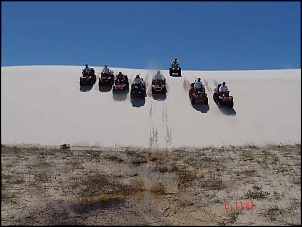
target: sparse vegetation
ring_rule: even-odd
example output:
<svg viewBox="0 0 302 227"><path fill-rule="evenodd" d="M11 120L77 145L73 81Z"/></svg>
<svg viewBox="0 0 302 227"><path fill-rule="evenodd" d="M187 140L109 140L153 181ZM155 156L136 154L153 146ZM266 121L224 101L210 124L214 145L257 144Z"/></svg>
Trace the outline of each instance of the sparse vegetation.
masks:
<svg viewBox="0 0 302 227"><path fill-rule="evenodd" d="M285 213L285 211L284 210L279 208L278 205L274 204L272 206L271 204L267 210L266 208L262 214L264 217L268 217L270 221L276 221L276 218L281 215Z"/></svg>
<svg viewBox="0 0 302 227"><path fill-rule="evenodd" d="M71 148L71 145L69 144L63 143L65 144L60 145L60 149L66 150Z"/></svg>
<svg viewBox="0 0 302 227"><path fill-rule="evenodd" d="M261 190L253 190L255 191L248 190L245 194L246 198L249 199L262 199L266 197L270 194L269 192L265 192L260 189Z"/></svg>
<svg viewBox="0 0 302 227"><path fill-rule="evenodd" d="M224 222L221 224L225 225L230 224L234 224L236 221L238 217L242 212L242 210L235 209L233 208L228 209L230 210L225 211L225 215Z"/></svg>
<svg viewBox="0 0 302 227"><path fill-rule="evenodd" d="M261 147L253 146L228 147L218 148L213 147L203 148L180 148L160 150L141 149L128 147L124 148L113 148L91 149L75 147L71 149L39 148L1 145L1 184L2 214L1 225L30 225L34 224L49 225L62 225L69 223L80 225L115 225L149 225L153 224L166 225L237 225L249 212L256 211L250 219L256 223L283 225L292 225L301 224L301 199L300 195L301 183L301 146L294 145ZM255 209L236 209L232 206L231 201L254 202ZM220 212L226 200L230 201L230 210L226 211L223 217ZM265 203L275 204L266 209L260 209ZM281 165L284 171L276 171Z"/></svg>

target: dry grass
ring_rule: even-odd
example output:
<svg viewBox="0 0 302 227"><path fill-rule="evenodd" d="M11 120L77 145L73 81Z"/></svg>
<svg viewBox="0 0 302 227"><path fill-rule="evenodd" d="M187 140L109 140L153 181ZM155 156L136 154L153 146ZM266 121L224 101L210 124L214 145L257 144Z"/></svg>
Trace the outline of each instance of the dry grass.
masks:
<svg viewBox="0 0 302 227"><path fill-rule="evenodd" d="M255 190L253 191L249 190L246 192L245 193L245 197L248 199L263 199L267 197L267 196L271 194L269 192L265 192L260 189L261 190Z"/></svg>
<svg viewBox="0 0 302 227"><path fill-rule="evenodd" d="M277 217L278 217L286 212L285 211L284 209L281 209L277 206L279 205L273 204L274 205L270 205L269 208L262 210L264 211L260 214L267 218L271 221L276 221Z"/></svg>
<svg viewBox="0 0 302 227"><path fill-rule="evenodd" d="M219 224L223 225L230 225L235 223L238 218L239 215L242 214L242 210L238 209L230 208L230 209L225 211L225 215L224 220L222 223Z"/></svg>
<svg viewBox="0 0 302 227"><path fill-rule="evenodd" d="M80 148L73 147L69 149L21 147L17 146L12 147L1 145L1 195L2 211L1 224L6 225L63 225L69 223L79 225L217 225L238 225L248 219L256 225L266 225L272 223L278 225L294 225L301 224L301 150L301 146L293 145L271 145L267 147L261 147L251 144L247 146L234 147L180 148L160 150L133 148ZM230 207L228 211L224 211L224 201L239 201L246 202L247 200L255 203L254 209L236 210ZM260 209L266 204L277 204L264 209ZM251 217L250 212L255 212Z"/></svg>

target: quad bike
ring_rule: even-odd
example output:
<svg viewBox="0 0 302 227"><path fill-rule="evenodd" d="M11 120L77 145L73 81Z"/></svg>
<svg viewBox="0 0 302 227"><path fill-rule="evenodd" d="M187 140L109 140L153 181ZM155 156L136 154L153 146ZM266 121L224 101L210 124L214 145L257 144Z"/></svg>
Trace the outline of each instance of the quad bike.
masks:
<svg viewBox="0 0 302 227"><path fill-rule="evenodd" d="M189 97L192 105L200 103L203 104L208 105L208 98L206 92L205 94L205 89L203 86L202 88L197 90L197 89L194 88L194 83L191 83L191 89L189 91Z"/></svg>
<svg viewBox="0 0 302 227"><path fill-rule="evenodd" d="M114 82L114 75L112 71L108 72L110 73L101 73L99 76L99 87L101 87L103 85L112 86Z"/></svg>
<svg viewBox="0 0 302 227"><path fill-rule="evenodd" d="M123 77L121 78L117 76L116 77L114 81L113 88L113 92L115 92L119 90L124 90L128 91L129 89L129 84L128 77L127 75L123 75Z"/></svg>
<svg viewBox="0 0 302 227"><path fill-rule="evenodd" d="M165 94L166 94L167 91L166 86L166 81L165 77L164 79L159 79L153 78L152 81L152 94L159 93L159 92Z"/></svg>
<svg viewBox="0 0 302 227"><path fill-rule="evenodd" d="M171 65L169 69L169 73L171 77L172 76L176 74L177 76L181 76L181 67L179 65L175 66Z"/></svg>
<svg viewBox="0 0 302 227"><path fill-rule="evenodd" d="M214 89L213 98L215 103L220 106L223 105L224 105L230 108L233 108L234 104L233 100L233 96L230 96L229 93L231 91L228 91L224 93L219 92L219 88L221 85L222 84L218 84L218 87Z"/></svg>
<svg viewBox="0 0 302 227"><path fill-rule="evenodd" d="M89 73L85 72L84 68L82 71L82 77L80 77L80 86L83 86L88 85L93 86L93 85L96 81L96 77L95 72L93 68L90 68L90 72Z"/></svg>
<svg viewBox="0 0 302 227"><path fill-rule="evenodd" d="M146 95L146 89L145 82L141 77L142 83L136 84L138 83L132 83L131 88L131 98L140 98L145 99Z"/></svg>

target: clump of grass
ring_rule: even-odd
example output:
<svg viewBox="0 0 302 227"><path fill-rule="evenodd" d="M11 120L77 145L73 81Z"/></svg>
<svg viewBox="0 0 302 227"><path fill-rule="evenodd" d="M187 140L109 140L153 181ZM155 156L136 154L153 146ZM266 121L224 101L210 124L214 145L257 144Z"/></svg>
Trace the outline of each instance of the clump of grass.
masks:
<svg viewBox="0 0 302 227"><path fill-rule="evenodd" d="M34 177L35 181L38 183L45 183L50 182L50 176L45 173L37 173L39 174L35 174Z"/></svg>
<svg viewBox="0 0 302 227"><path fill-rule="evenodd" d="M135 165L143 164L149 162L144 158L137 158L131 161L131 163Z"/></svg>
<svg viewBox="0 0 302 227"><path fill-rule="evenodd" d="M263 214L263 216L267 217L271 220L269 221L276 221L276 219L277 217L285 212L284 210L279 208L279 207L275 204L271 206L267 209L265 211Z"/></svg>
<svg viewBox="0 0 302 227"><path fill-rule="evenodd" d="M260 184L260 186L256 184L254 184L253 187L253 189L258 190L262 190L262 186Z"/></svg>
<svg viewBox="0 0 302 227"><path fill-rule="evenodd" d="M71 145L69 144L63 143L65 144L60 145L60 149L67 150L71 148Z"/></svg>
<svg viewBox="0 0 302 227"><path fill-rule="evenodd" d="M156 167L155 170L160 172L163 173L168 171L169 169L165 166L158 166L160 167Z"/></svg>
<svg viewBox="0 0 302 227"><path fill-rule="evenodd" d="M118 163L123 162L123 159L120 158L116 156L112 155L106 155L104 158L109 160L118 162L120 162Z"/></svg>
<svg viewBox="0 0 302 227"><path fill-rule="evenodd" d="M178 178L178 187L183 187L187 185L189 183L197 179L197 171L194 171L190 170L192 171L186 170L178 169L174 172L177 174Z"/></svg>
<svg viewBox="0 0 302 227"><path fill-rule="evenodd" d="M261 190L253 190L255 191L248 190L245 194L246 198L248 199L252 198L250 199L262 199L266 197L270 194L269 192L265 192Z"/></svg>
<svg viewBox="0 0 302 227"><path fill-rule="evenodd" d="M164 194L166 193L166 189L164 185L161 183L156 184L152 185L152 186L150 190L152 192L156 194Z"/></svg>
<svg viewBox="0 0 302 227"><path fill-rule="evenodd" d="M214 176L215 177L205 178L203 179L201 183L201 187L207 190L221 190L225 188L226 187L224 183L222 182L221 178L218 178Z"/></svg>
<svg viewBox="0 0 302 227"><path fill-rule="evenodd" d="M134 191L141 191L145 190L145 185L143 180L139 179L132 179L131 183L131 187L132 187Z"/></svg>
<svg viewBox="0 0 302 227"><path fill-rule="evenodd" d="M78 159L73 159L67 162L67 164L71 165L73 169L83 169L83 165L82 167L83 163L83 160L76 158Z"/></svg>
<svg viewBox="0 0 302 227"><path fill-rule="evenodd" d="M226 223L222 223L225 224L231 224L235 223L240 213L241 215L242 211L239 209L230 208L230 209L226 211L226 218L224 219Z"/></svg>

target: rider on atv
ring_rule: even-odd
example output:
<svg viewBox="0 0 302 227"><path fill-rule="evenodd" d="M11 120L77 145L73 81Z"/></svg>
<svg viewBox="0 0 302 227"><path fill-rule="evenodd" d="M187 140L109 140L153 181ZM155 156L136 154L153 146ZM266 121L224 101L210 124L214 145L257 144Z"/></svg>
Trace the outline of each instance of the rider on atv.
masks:
<svg viewBox="0 0 302 227"><path fill-rule="evenodd" d="M83 71L83 74L88 75L90 74L90 67L88 67L88 64L85 64L85 68L81 71Z"/></svg>
<svg viewBox="0 0 302 227"><path fill-rule="evenodd" d="M220 84L219 91L221 95L227 93L228 89L227 84L226 86L226 82L223 82L221 86Z"/></svg>
<svg viewBox="0 0 302 227"><path fill-rule="evenodd" d="M197 81L195 81L194 85L194 89L197 90L195 91L202 90L204 87L203 83L202 83L200 78L199 77Z"/></svg>
<svg viewBox="0 0 302 227"><path fill-rule="evenodd" d="M176 57L172 62L171 65L172 68L178 68L179 67L179 63Z"/></svg>
<svg viewBox="0 0 302 227"><path fill-rule="evenodd" d="M156 71L158 72L154 75L154 79L159 80L165 80L165 78L161 73L160 71Z"/></svg>
<svg viewBox="0 0 302 227"><path fill-rule="evenodd" d="M104 74L109 74L110 72L110 70L107 66L107 64L105 64L103 69L101 73L103 74L106 73Z"/></svg>
<svg viewBox="0 0 302 227"><path fill-rule="evenodd" d="M166 91L166 80L162 73L160 71L156 71L158 72L153 76L152 81L152 94L156 93L154 92L159 92L166 93L167 89Z"/></svg>
<svg viewBox="0 0 302 227"><path fill-rule="evenodd" d="M143 85L142 77L141 79L139 75L136 75L136 78L134 79L132 84L134 85L135 84Z"/></svg>
<svg viewBox="0 0 302 227"><path fill-rule="evenodd" d="M126 80L126 76L123 74L121 73L123 72L119 72L118 76L117 74L116 76L116 80L121 81L122 80Z"/></svg>

